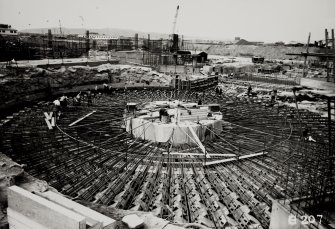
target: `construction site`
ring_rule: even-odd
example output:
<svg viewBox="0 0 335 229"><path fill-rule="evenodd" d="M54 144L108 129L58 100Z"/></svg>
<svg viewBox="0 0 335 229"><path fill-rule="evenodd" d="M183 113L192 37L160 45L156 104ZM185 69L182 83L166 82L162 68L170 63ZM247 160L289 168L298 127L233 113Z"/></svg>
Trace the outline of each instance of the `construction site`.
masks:
<svg viewBox="0 0 335 229"><path fill-rule="evenodd" d="M9 25L0 25L0 229L91 229L114 228L176 229L180 228L275 229L330 229L335 228L335 50L334 29L323 29L324 39L312 43L310 32L306 44L266 44L238 39L231 43L203 42L186 39L175 31L180 8L176 6L171 35L164 38L140 37L138 32L131 37L104 35L88 30L81 34L64 34L60 20L58 34L49 29L42 33L17 32Z"/></svg>

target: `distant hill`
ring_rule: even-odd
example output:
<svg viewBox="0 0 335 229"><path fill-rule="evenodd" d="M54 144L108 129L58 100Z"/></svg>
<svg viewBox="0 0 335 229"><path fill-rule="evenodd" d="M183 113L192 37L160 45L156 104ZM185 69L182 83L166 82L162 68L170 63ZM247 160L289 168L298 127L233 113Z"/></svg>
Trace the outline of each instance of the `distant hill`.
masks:
<svg viewBox="0 0 335 229"><path fill-rule="evenodd" d="M88 29L91 32L96 32L100 34L101 35L109 35L117 37L121 36L128 37L133 37L137 32L140 38L145 37L143 38L147 38L149 33L151 39L158 39L162 38L165 39L169 37L169 35L167 34L158 33L150 32L145 32L127 29L109 28L103 28L99 29ZM25 29L18 32L31 33L47 33L48 29L51 29L52 33L57 34L59 34L59 29L58 27L56 28L43 28ZM62 28L62 32L65 34L84 34L87 29L80 28Z"/></svg>
<svg viewBox="0 0 335 229"><path fill-rule="evenodd" d="M128 37L134 37L135 33L138 33L139 38L147 38L149 33L151 39L167 39L169 38L169 34L153 32L146 32L128 29L110 28L105 28L97 29L92 28L88 29L91 32L96 32L100 34L101 35L106 34L104 35L109 35L117 37L121 36ZM52 27L52 28L36 28L20 30L19 32L28 33L47 33L49 29L51 29L52 33L55 34L59 34L60 30L59 31L59 27ZM191 40L194 42L209 42L217 40L218 39L211 39L207 37L187 36L189 35L180 34L183 35L184 40ZM62 27L62 32L66 34L84 34L87 29L86 28L68 28L64 27L63 29Z"/></svg>

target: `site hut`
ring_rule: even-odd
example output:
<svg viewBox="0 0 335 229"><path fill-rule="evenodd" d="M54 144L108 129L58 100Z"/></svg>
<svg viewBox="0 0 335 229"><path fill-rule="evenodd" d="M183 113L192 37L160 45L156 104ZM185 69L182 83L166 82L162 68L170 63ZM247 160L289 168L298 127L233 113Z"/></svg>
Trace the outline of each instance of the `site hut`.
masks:
<svg viewBox="0 0 335 229"><path fill-rule="evenodd" d="M200 51L198 52L195 51L190 53L192 53L192 59L196 61L196 63L203 63L207 62L208 58L208 54L207 53L203 51Z"/></svg>

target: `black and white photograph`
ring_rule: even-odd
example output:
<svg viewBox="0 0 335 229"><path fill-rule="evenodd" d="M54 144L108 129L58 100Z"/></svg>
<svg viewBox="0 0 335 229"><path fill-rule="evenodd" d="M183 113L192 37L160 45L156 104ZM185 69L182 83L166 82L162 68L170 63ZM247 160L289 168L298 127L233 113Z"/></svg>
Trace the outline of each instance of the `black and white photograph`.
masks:
<svg viewBox="0 0 335 229"><path fill-rule="evenodd" d="M56 0L0 0L0 229L335 229L335 0Z"/></svg>

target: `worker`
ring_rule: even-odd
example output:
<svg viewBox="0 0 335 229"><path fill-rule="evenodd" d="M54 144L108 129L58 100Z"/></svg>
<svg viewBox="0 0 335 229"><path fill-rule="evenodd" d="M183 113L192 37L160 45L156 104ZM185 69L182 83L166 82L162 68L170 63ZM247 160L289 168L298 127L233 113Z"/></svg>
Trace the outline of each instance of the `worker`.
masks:
<svg viewBox="0 0 335 229"><path fill-rule="evenodd" d="M306 141L312 142L316 142L316 140L312 138L311 133L310 135L310 130L309 128L305 128L305 129L302 134L303 140Z"/></svg>
<svg viewBox="0 0 335 229"><path fill-rule="evenodd" d="M271 104L274 104L276 100L277 94L277 90L275 89L273 89L271 93Z"/></svg>
<svg viewBox="0 0 335 229"><path fill-rule="evenodd" d="M56 120L58 120L61 114L60 100L58 99L57 99L53 101L54 106L53 107L53 116L56 124Z"/></svg>
<svg viewBox="0 0 335 229"><path fill-rule="evenodd" d="M108 91L108 86L105 82L103 85L103 90L106 95Z"/></svg>
<svg viewBox="0 0 335 229"><path fill-rule="evenodd" d="M81 104L81 91L76 95L78 96L74 97L74 99L75 105L76 105L80 106Z"/></svg>
<svg viewBox="0 0 335 229"><path fill-rule="evenodd" d="M88 106L92 106L92 94L90 89L88 89L87 94L87 102Z"/></svg>
<svg viewBox="0 0 335 229"><path fill-rule="evenodd" d="M108 93L110 94L114 93L112 92L114 91L112 86L108 86Z"/></svg>
<svg viewBox="0 0 335 229"><path fill-rule="evenodd" d="M68 100L67 95L66 97L64 93L60 98L59 102L60 100L60 105L62 109L65 109L66 108L68 103Z"/></svg>
<svg viewBox="0 0 335 229"><path fill-rule="evenodd" d="M161 122L162 120L162 118L166 111L166 109L162 108L159 110L159 118Z"/></svg>
<svg viewBox="0 0 335 229"><path fill-rule="evenodd" d="M92 91L93 101L94 103L95 98L98 94L98 85L96 85L93 92Z"/></svg>
<svg viewBox="0 0 335 229"><path fill-rule="evenodd" d="M202 102L201 97L198 101L198 105L202 105Z"/></svg>
<svg viewBox="0 0 335 229"><path fill-rule="evenodd" d="M169 123L170 121L170 117L166 109L165 108L161 108L159 111L159 117L161 122L165 123Z"/></svg>
<svg viewBox="0 0 335 229"><path fill-rule="evenodd" d="M251 96L251 94L252 88L250 84L249 85L247 91L247 96Z"/></svg>

